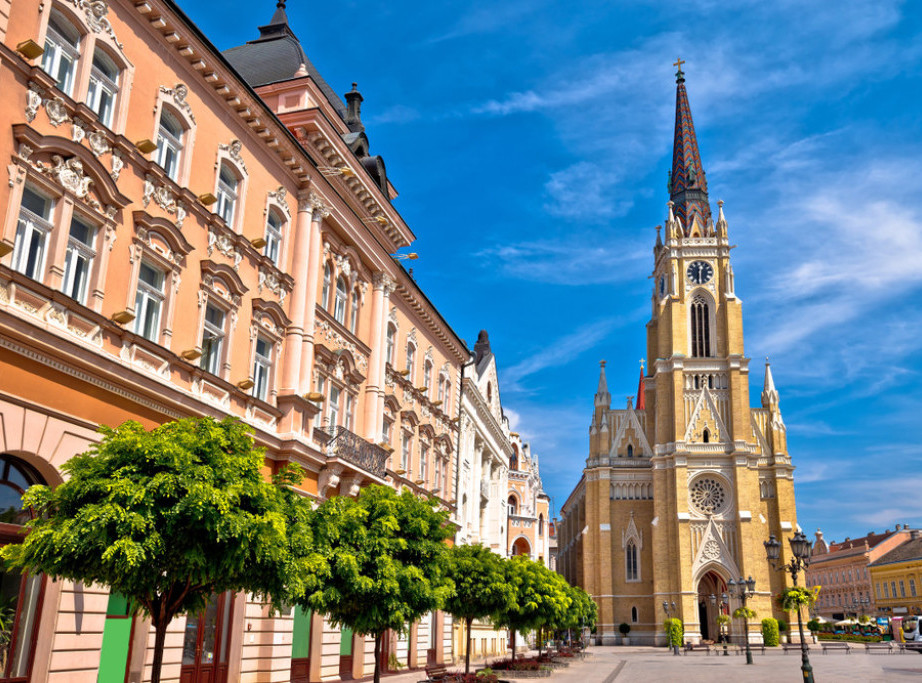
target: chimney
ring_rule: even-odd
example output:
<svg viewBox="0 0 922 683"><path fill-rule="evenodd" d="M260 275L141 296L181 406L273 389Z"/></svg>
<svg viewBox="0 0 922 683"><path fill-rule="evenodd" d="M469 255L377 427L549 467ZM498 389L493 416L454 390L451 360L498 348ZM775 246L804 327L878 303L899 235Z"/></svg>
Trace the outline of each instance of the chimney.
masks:
<svg viewBox="0 0 922 683"><path fill-rule="evenodd" d="M352 91L346 93L345 98L347 102L347 108L344 119L350 131L354 133L364 132L365 128L361 120L361 105L363 98L357 89L357 83L352 83Z"/></svg>
<svg viewBox="0 0 922 683"><path fill-rule="evenodd" d="M895 531L899 531L902 529L902 525L900 524L896 524L895 527Z"/></svg>
<svg viewBox="0 0 922 683"><path fill-rule="evenodd" d="M916 529L914 529L910 531L910 539L913 540L917 540L922 537L922 530Z"/></svg>

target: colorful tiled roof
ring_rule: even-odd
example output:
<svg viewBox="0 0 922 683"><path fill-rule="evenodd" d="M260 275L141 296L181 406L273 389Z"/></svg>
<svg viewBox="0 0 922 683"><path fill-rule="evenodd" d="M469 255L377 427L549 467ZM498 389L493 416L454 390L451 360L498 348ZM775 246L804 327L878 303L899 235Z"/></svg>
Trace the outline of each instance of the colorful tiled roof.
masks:
<svg viewBox="0 0 922 683"><path fill-rule="evenodd" d="M701 160L685 84L684 74L681 70L681 62L677 62L679 69L676 75L677 88L673 159L669 185L670 198L674 203L675 216L680 219L686 235L691 234L695 220L699 221L701 235L711 220L711 211L709 203L706 176Z"/></svg>

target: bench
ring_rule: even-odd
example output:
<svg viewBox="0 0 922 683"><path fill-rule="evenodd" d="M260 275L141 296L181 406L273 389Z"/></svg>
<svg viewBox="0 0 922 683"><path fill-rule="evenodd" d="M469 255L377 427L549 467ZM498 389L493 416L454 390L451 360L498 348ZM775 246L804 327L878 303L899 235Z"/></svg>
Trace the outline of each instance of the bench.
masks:
<svg viewBox="0 0 922 683"><path fill-rule="evenodd" d="M784 653L786 653L791 650L800 652L802 646L798 643L782 643L781 646Z"/></svg>
<svg viewBox="0 0 922 683"><path fill-rule="evenodd" d="M765 645L760 643L750 643L750 651L753 652L759 651L763 654L765 654ZM745 654L746 647L745 644L734 644L738 649L738 654Z"/></svg>
<svg viewBox="0 0 922 683"><path fill-rule="evenodd" d="M852 647L846 642L836 641L831 642L823 642L822 645L823 654L825 654L830 650L843 650L849 655Z"/></svg>
<svg viewBox="0 0 922 683"><path fill-rule="evenodd" d="M901 654L907 651L916 652L922 655L922 642L910 642L906 643L898 643L899 649Z"/></svg>
<svg viewBox="0 0 922 683"><path fill-rule="evenodd" d="M891 653L893 649L892 642L870 642L865 644L865 649L867 653L878 652L882 652Z"/></svg>
<svg viewBox="0 0 922 683"><path fill-rule="evenodd" d="M696 644L686 643L684 646L684 654L686 655L690 652L705 651L708 656L711 651L711 645L704 643L700 643Z"/></svg>
<svg viewBox="0 0 922 683"><path fill-rule="evenodd" d="M434 683L453 683L459 681L460 678L458 674L450 672L447 669L444 665L437 665L439 666L426 667L427 681Z"/></svg>

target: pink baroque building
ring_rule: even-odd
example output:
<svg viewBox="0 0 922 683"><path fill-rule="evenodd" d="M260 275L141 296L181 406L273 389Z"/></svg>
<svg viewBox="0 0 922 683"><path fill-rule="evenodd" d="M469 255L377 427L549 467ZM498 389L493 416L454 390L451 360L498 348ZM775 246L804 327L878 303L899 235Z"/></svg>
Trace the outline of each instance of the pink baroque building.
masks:
<svg viewBox="0 0 922 683"><path fill-rule="evenodd" d="M445 509L455 511L460 371L470 352L393 255L415 239L391 201L397 196L380 157L373 156L361 120L361 96L354 87L343 103L311 64L288 22L283 1L255 40L222 54L170 0L0 0L1 153L9 181L0 185L0 481L5 512L0 521L0 543L19 542L22 491L33 483L61 483L60 465L95 442L97 425L136 420L148 427L188 415L235 416L249 424L266 452L266 475L291 461L304 467L303 494L319 501L334 495L352 495L373 482L437 496ZM217 596L205 613L176 619L166 643L164 681L326 681L367 676L372 667L372 643L300 609L274 616L244 594ZM148 681L152 634L145 620L132 617L124 599L103 587L0 574L0 593L17 615L5 634L0 681ZM387 642L387 660L414 668L452 657L450 618L435 612Z"/></svg>
<svg viewBox="0 0 922 683"><path fill-rule="evenodd" d="M878 612L878 603L882 597L873 590L869 566L911 538L911 530L906 526L897 524L894 530L886 529L883 533L869 532L866 536L852 539L847 537L841 542L826 542L821 531L817 530L810 564L806 573L806 585L821 587L815 610L820 616L832 620L839 620L863 615L876 616Z"/></svg>

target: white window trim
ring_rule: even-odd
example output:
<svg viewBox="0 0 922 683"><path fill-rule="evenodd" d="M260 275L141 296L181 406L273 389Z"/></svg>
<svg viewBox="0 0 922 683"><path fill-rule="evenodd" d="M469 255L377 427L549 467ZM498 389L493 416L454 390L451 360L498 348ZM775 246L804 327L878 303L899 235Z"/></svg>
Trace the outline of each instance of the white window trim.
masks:
<svg viewBox="0 0 922 683"><path fill-rule="evenodd" d="M54 229L55 198L43 195L50 203L50 220L39 216L20 204L19 213L14 239L14 247L11 264L12 269L43 284L46 278L46 265L50 248L51 236ZM34 235L38 235L42 242L42 252L33 274L27 273L25 269L28 259L28 251L22 247L32 240L28 238Z"/></svg>
<svg viewBox="0 0 922 683"><path fill-rule="evenodd" d="M73 216L68 227L68 240L65 254L64 273L61 290L82 305L86 305L88 295L97 253L95 246L101 229L92 221L80 216ZM82 289L78 296L73 296L72 292L76 273L71 260L85 259L87 263ZM75 218L93 231L89 245L69 235L70 229Z"/></svg>

